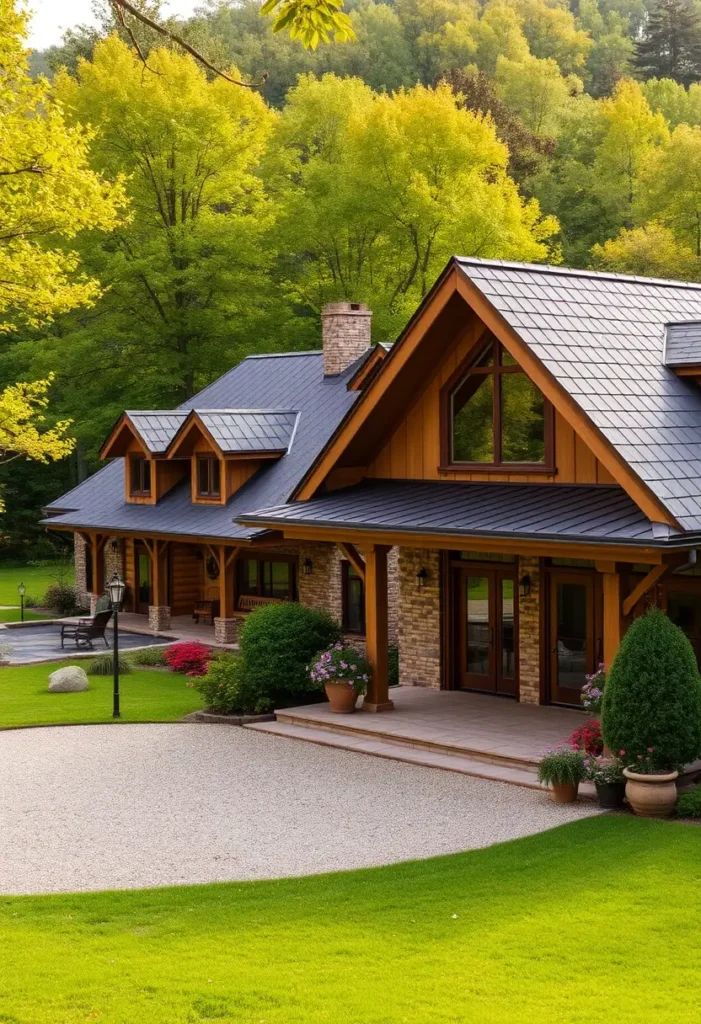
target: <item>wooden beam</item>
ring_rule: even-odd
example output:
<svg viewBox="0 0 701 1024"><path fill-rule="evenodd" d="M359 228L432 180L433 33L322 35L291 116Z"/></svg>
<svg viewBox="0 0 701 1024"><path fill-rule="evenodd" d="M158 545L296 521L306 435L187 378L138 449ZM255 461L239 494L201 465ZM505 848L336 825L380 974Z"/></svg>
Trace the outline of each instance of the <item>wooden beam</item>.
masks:
<svg viewBox="0 0 701 1024"><path fill-rule="evenodd" d="M622 610L623 616L628 616L638 602L661 578L668 570L669 567L665 564L654 566L636 585L633 589L623 601L622 606Z"/></svg>
<svg viewBox="0 0 701 1024"><path fill-rule="evenodd" d="M94 534L91 539L92 577L92 593L98 596L102 596L105 591L104 568L104 559L103 554L104 540L100 543L100 535Z"/></svg>
<svg viewBox="0 0 701 1024"><path fill-rule="evenodd" d="M364 583L365 580L365 562L361 557L357 549L353 544L346 542L342 542L337 545L341 551L353 567L360 578Z"/></svg>
<svg viewBox="0 0 701 1024"><path fill-rule="evenodd" d="M169 542L155 539L151 556L152 572L152 602L155 607L165 607L169 606L168 589L167 556Z"/></svg>
<svg viewBox="0 0 701 1024"><path fill-rule="evenodd" d="M394 706L388 695L388 671L389 649L388 626L388 588L387 555L390 548L384 545L370 546L366 549L365 568L366 653L370 668L370 680L365 698L362 706L365 711L376 712L392 710Z"/></svg>
<svg viewBox="0 0 701 1024"><path fill-rule="evenodd" d="M603 657L605 669L610 669L620 644L621 630L620 577L617 573L604 572L602 576L603 604Z"/></svg>
<svg viewBox="0 0 701 1024"><path fill-rule="evenodd" d="M595 560L595 567L598 572L611 574L616 572L616 563L609 560Z"/></svg>
<svg viewBox="0 0 701 1024"><path fill-rule="evenodd" d="M227 552L224 563L225 568L228 568L235 560L238 555L239 551L239 547L237 546L232 548L224 549Z"/></svg>
<svg viewBox="0 0 701 1024"><path fill-rule="evenodd" d="M219 549L219 597L220 609L219 614L221 618L233 618L236 604L235 585L235 571L234 558L228 558L228 548L222 544Z"/></svg>

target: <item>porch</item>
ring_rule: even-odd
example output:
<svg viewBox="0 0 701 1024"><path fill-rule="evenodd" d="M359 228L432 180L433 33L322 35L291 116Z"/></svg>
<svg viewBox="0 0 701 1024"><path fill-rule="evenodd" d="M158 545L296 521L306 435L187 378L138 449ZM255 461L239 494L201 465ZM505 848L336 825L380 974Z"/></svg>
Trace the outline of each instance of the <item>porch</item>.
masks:
<svg viewBox="0 0 701 1024"><path fill-rule="evenodd" d="M359 712L349 715L332 714L328 703L277 710L275 722L255 724L246 728L334 747L539 789L536 773L537 764L544 750L565 740L587 718L582 711L559 707L520 703L487 695L399 685L389 690L395 712L386 716ZM584 785L582 795L593 795L593 787Z"/></svg>

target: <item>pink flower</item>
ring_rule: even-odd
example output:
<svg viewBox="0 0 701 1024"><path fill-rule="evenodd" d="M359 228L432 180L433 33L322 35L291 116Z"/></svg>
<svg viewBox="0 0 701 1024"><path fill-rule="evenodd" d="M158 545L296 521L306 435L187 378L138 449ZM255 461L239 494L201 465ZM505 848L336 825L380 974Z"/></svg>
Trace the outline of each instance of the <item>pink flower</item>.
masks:
<svg viewBox="0 0 701 1024"><path fill-rule="evenodd" d="M648 753L652 753L654 750L654 748L652 747L648 747L647 750Z"/></svg>

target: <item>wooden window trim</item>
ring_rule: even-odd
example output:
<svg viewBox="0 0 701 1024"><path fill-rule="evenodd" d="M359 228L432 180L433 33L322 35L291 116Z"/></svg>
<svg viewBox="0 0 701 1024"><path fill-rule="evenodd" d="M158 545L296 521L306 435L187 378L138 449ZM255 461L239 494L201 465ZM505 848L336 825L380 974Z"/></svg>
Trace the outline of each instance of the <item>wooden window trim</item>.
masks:
<svg viewBox="0 0 701 1024"><path fill-rule="evenodd" d="M131 497L151 497L153 489L153 476L152 461L145 456L137 453L133 453L129 455L129 493ZM143 465L148 466L148 489L133 489L134 464L138 461ZM140 472L140 480L145 474Z"/></svg>
<svg viewBox="0 0 701 1024"><path fill-rule="evenodd" d="M494 377L493 420L492 427L495 453L501 454L501 379L504 374L523 373L528 376L519 364L502 365L501 358L505 346L490 332L468 355L440 390L440 458L439 473L469 473L539 474L552 476L556 473L555 454L555 422L554 407L543 394L544 438L545 457L543 462L534 463L493 461L489 462L455 462L452 457L452 396L457 387L469 374L483 376L490 374ZM474 366L475 361L486 351L488 346L492 346L494 357L492 366Z"/></svg>
<svg viewBox="0 0 701 1024"><path fill-rule="evenodd" d="M341 560L342 585L341 589L342 595L342 629L345 634L362 637L366 636L365 611L365 604L364 599L361 603L361 608L362 628L360 631L352 629L348 626L349 594L349 586L351 563L347 560ZM359 581L364 595L364 582L357 572L354 578Z"/></svg>
<svg viewBox="0 0 701 1024"><path fill-rule="evenodd" d="M198 498L213 500L219 500L221 496L222 470L220 461L217 456L209 455L198 455L196 457L196 492ZM202 463L207 463L207 490L202 490L200 484L200 468ZM218 487L215 491L212 486L213 468L213 464L217 464L219 477Z"/></svg>
<svg viewBox="0 0 701 1024"><path fill-rule="evenodd" d="M291 567L288 596L287 601L297 601L297 568L298 560L296 556L273 553L269 554L257 554L245 552L236 561L237 580L236 587L237 597L252 596L263 597L268 596L263 593L262 576L260 565L266 563L282 562L289 563ZM243 580L244 564L248 561L254 561L258 564L256 588L256 594L244 593ZM280 598L281 602L286 599Z"/></svg>

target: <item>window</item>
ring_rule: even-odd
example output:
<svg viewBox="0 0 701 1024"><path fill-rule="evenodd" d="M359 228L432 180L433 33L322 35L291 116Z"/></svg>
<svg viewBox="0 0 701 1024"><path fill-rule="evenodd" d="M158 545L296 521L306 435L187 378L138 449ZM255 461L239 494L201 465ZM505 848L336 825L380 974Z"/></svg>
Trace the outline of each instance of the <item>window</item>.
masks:
<svg viewBox="0 0 701 1024"><path fill-rule="evenodd" d="M492 338L458 382L449 388L444 407L446 446L444 462L449 465L472 466L509 466L543 467L551 461L549 420L550 413L542 394L503 347Z"/></svg>
<svg viewBox="0 0 701 1024"><path fill-rule="evenodd" d="M356 634L365 635L365 598L363 581L349 561L343 561L341 565L342 571L342 625L344 632Z"/></svg>
<svg viewBox="0 0 701 1024"><path fill-rule="evenodd" d="M293 560L266 560L254 558L247 558L238 562L239 572L238 591L240 595L249 596L256 596L281 600L295 600L295 566Z"/></svg>
<svg viewBox="0 0 701 1024"><path fill-rule="evenodd" d="M151 464L149 460L143 456L133 455L130 458L130 494L136 496L149 496L151 493Z"/></svg>
<svg viewBox="0 0 701 1024"><path fill-rule="evenodd" d="M202 497L215 498L220 497L220 463L218 458L214 457L199 457L197 461L198 487L198 495Z"/></svg>

